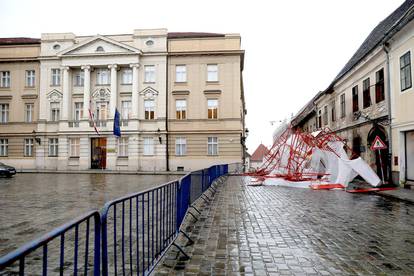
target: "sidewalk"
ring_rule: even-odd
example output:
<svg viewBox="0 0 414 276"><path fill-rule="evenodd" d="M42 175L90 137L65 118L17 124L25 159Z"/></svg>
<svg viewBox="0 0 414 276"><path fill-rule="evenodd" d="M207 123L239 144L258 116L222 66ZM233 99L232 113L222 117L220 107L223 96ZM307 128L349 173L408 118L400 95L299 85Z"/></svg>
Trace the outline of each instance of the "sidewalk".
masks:
<svg viewBox="0 0 414 276"><path fill-rule="evenodd" d="M404 188L400 188L400 187L395 190L385 191L377 192L377 194L388 197L396 199L405 201L414 204L414 190Z"/></svg>

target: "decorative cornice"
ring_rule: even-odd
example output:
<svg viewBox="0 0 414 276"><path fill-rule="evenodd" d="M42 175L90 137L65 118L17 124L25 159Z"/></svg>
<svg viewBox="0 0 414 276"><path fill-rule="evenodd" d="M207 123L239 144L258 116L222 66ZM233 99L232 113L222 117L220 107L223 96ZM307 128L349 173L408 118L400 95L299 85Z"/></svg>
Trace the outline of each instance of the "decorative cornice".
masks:
<svg viewBox="0 0 414 276"><path fill-rule="evenodd" d="M141 66L140 65L139 63L132 63L134 64L130 64L131 69L132 68L136 67L137 69Z"/></svg>
<svg viewBox="0 0 414 276"><path fill-rule="evenodd" d="M190 93L190 91L188 90L174 90L176 91L172 91L172 95L189 95Z"/></svg>
<svg viewBox="0 0 414 276"><path fill-rule="evenodd" d="M20 97L23 99L37 99L38 97L38 95L36 94L25 94Z"/></svg>
<svg viewBox="0 0 414 276"><path fill-rule="evenodd" d="M12 95L1 95L0 98L0 100L12 100Z"/></svg>
<svg viewBox="0 0 414 276"><path fill-rule="evenodd" d="M223 92L220 90L216 89L214 90L204 90L204 94L207 94L205 95L210 94L220 94Z"/></svg>

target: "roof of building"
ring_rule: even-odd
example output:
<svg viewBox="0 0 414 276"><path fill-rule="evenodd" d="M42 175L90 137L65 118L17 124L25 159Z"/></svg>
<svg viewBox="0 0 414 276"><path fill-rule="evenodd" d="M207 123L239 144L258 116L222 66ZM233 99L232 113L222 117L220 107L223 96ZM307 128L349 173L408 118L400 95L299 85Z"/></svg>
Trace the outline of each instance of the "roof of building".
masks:
<svg viewBox="0 0 414 276"><path fill-rule="evenodd" d="M168 33L168 37L169 39L180 38L199 38L218 37L224 37L225 35L226 34L216 33L197 32L170 32Z"/></svg>
<svg viewBox="0 0 414 276"><path fill-rule="evenodd" d="M387 39L392 35L393 31L400 29L412 20L414 16L413 10L414 4L414 0L407 0L387 17L378 24L371 32L358 49L351 58L342 69L332 82L331 87L341 78L352 69L363 59L377 47L382 43L386 42Z"/></svg>
<svg viewBox="0 0 414 276"><path fill-rule="evenodd" d="M260 144L251 156L250 160L254 162L254 161L258 161L262 162L264 157L268 152L269 151L267 147L262 144Z"/></svg>
<svg viewBox="0 0 414 276"><path fill-rule="evenodd" d="M8 38L0 38L0 45L14 45L31 44L40 44L40 39L36 38L20 37L10 37Z"/></svg>

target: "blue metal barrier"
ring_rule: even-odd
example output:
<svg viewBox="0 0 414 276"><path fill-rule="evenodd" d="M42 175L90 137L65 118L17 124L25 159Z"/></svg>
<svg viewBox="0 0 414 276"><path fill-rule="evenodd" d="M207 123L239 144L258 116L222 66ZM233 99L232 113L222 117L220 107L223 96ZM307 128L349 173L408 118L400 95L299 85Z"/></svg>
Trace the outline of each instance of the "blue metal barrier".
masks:
<svg viewBox="0 0 414 276"><path fill-rule="evenodd" d="M100 275L100 232L101 228L100 221L100 214L96 211L92 211L84 215L55 229L41 237L24 245L16 250L11 252L0 259L0 271L6 270L12 274L17 273L22 276L26 274L30 275L37 274L41 271L43 276L49 274L56 274L57 270L61 276L68 271L72 271L71 275L90 275L92 268L95 276ZM48 248L48 244L53 242L59 237L59 247ZM73 244L71 255L73 255L73 261L69 260L65 256L69 255L68 244ZM90 245L91 219L93 224L93 246ZM93 251L93 264L91 268L90 264L90 251ZM58 266L50 267L49 264L58 262ZM38 248L42 248L42 252L35 252ZM82 247L79 240L85 240ZM80 227L85 228L85 232L80 231ZM37 264L41 259L41 267ZM18 262L18 266L12 266ZM73 269L69 268L73 263ZM36 271L31 270L36 269Z"/></svg>
<svg viewBox="0 0 414 276"><path fill-rule="evenodd" d="M12 273L16 273L17 266L12 266L18 261L18 275L25 275L25 261L31 253L35 253L36 249L42 247L42 257L33 258L33 260L42 260L41 269L36 270L36 275L41 270L43 276L58 271L60 275L67 272L73 264L73 275L90 275L93 267L93 275L146 275L150 273L166 251L171 245L175 245L184 254L181 248L173 242L180 232L189 238L184 232L180 231L181 225L189 209L195 201L202 197L207 197L203 193L210 188L215 179L228 173L228 165L217 165L189 173L178 180L169 182L154 188L122 197L106 203L101 212L95 211L90 212L60 227L8 254L0 259L0 272L7 268ZM51 270L48 266L48 261L50 256L58 258L59 266ZM48 244L60 236L60 246L48 248ZM90 246L90 222L93 218L93 246ZM65 260L69 250L73 253L73 263ZM93 251L93 262L91 266L89 251ZM80 242L81 238L85 240L85 244L81 249ZM80 255L83 251L83 262L80 266ZM53 249L57 251L52 254L47 252ZM68 249L68 244L73 244L73 248ZM85 224L85 232L80 228ZM69 238L69 231L74 233ZM102 260L102 268L99 264Z"/></svg>

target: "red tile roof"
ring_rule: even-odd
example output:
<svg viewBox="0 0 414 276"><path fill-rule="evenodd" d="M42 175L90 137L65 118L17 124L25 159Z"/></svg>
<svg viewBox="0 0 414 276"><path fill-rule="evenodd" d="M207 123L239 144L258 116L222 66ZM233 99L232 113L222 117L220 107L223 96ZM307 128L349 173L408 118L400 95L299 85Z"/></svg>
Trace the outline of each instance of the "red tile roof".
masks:
<svg viewBox="0 0 414 276"><path fill-rule="evenodd" d="M254 152L251 157L250 160L254 162L262 162L264 157L268 152L269 151L266 146L265 146L262 144L260 144Z"/></svg>
<svg viewBox="0 0 414 276"><path fill-rule="evenodd" d="M226 36L224 34L216 33L195 32L170 32L168 33L168 37L169 39L176 38L196 38L215 37L222 37Z"/></svg>
<svg viewBox="0 0 414 276"><path fill-rule="evenodd" d="M0 38L0 45L13 45L30 44L40 44L40 39L36 38L18 37L11 37L9 38Z"/></svg>

